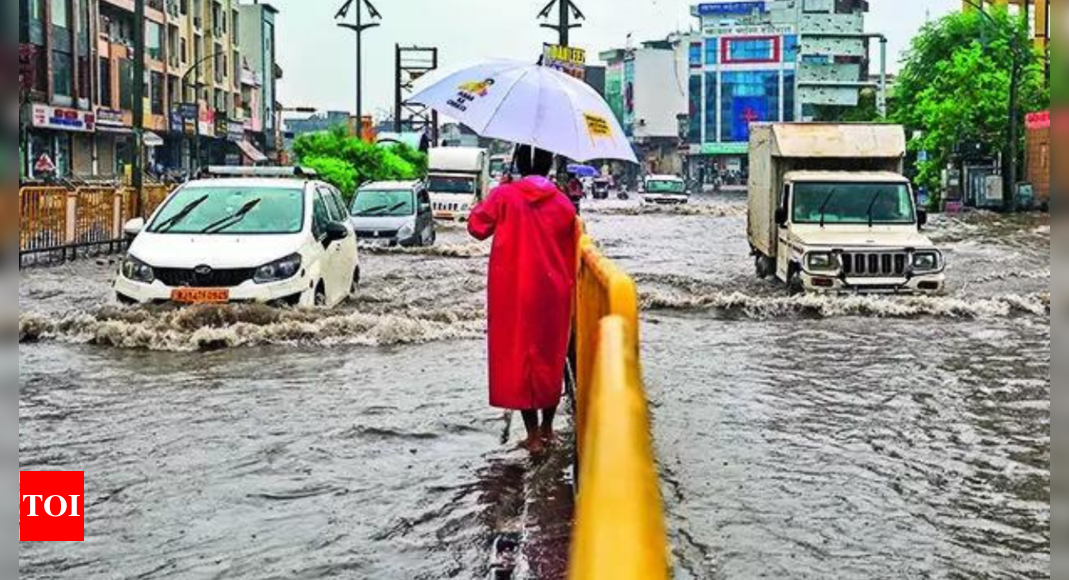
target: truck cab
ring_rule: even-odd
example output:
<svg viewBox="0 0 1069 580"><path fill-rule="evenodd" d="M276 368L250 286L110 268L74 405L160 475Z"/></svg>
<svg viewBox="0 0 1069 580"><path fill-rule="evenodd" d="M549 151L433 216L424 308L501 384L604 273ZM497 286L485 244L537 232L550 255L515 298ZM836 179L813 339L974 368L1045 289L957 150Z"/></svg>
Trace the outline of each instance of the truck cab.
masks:
<svg viewBox="0 0 1069 580"><path fill-rule="evenodd" d="M467 221L472 208L484 199L489 190L490 178L490 165L486 149L454 147L456 148L434 148L429 151L429 161L427 181L427 190L430 196L435 218L441 220Z"/></svg>
<svg viewBox="0 0 1069 580"><path fill-rule="evenodd" d="M749 234L759 277L773 276L787 285L792 293L939 293L945 288L944 256L921 231L928 216L917 208L910 182L900 173L906 145L902 127L866 125L824 125L778 124L755 128L755 138L751 145L751 169Z"/></svg>

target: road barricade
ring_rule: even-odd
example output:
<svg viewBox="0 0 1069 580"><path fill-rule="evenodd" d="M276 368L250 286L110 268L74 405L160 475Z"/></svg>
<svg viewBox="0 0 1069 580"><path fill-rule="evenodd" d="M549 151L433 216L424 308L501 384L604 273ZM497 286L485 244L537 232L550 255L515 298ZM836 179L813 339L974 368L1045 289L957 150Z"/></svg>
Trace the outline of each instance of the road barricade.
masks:
<svg viewBox="0 0 1069 580"><path fill-rule="evenodd" d="M579 487L569 575L570 580L667 580L669 576L668 549L663 507L653 449L648 404L642 380L639 347L638 294L633 280L603 255L585 235L580 240L576 308L576 420Z"/></svg>

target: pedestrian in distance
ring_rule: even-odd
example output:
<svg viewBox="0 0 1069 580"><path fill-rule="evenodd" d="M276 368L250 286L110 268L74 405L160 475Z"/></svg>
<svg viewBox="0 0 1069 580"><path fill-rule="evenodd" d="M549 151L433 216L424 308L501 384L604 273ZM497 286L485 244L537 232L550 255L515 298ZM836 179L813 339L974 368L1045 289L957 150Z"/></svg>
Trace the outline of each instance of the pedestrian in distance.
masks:
<svg viewBox="0 0 1069 580"><path fill-rule="evenodd" d="M584 196L583 186L581 182L578 178L573 176L568 182L567 191L568 198L569 198L575 208L577 214L581 213L581 203Z"/></svg>
<svg viewBox="0 0 1069 580"><path fill-rule="evenodd" d="M521 412L527 432L526 448L538 454L554 438L553 423L563 390L563 379L570 334L573 291L575 287L578 227L577 214L571 202L548 177L553 165L552 153L521 145L514 156L521 179L497 188L471 212L468 230L478 240L493 238L488 277L488 312L489 385L491 406Z"/></svg>

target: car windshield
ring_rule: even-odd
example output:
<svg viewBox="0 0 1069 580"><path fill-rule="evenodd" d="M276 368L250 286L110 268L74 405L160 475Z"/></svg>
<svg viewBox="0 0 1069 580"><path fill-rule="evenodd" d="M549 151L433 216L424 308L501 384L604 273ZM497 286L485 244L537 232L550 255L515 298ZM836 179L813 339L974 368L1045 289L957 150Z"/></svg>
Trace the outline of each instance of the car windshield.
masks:
<svg viewBox="0 0 1069 580"><path fill-rule="evenodd" d="M649 193L662 193L681 194L685 193L685 185L682 181L670 180L650 180L646 182L646 191Z"/></svg>
<svg viewBox="0 0 1069 580"><path fill-rule="evenodd" d="M354 216L368 217L381 216L406 216L414 214L414 198L411 190L363 190L358 192L353 204L352 212Z"/></svg>
<svg viewBox="0 0 1069 580"><path fill-rule="evenodd" d="M304 191L299 189L252 187L192 187L182 189L169 199L146 230L151 233L182 234L199 234L225 224L226 228L216 233L229 235L250 234L297 234L304 229Z"/></svg>
<svg viewBox="0 0 1069 580"><path fill-rule="evenodd" d="M498 178L502 176L505 172L506 168L506 161L503 159L492 159L490 162L490 173L493 177Z"/></svg>
<svg viewBox="0 0 1069 580"><path fill-rule="evenodd" d="M470 195L475 193L475 181L473 178L465 177L432 176L428 178L428 191L438 194L466 194Z"/></svg>
<svg viewBox="0 0 1069 580"><path fill-rule="evenodd" d="M916 220L914 204L907 185L899 183L801 183L794 186L793 222L801 224L913 224Z"/></svg>

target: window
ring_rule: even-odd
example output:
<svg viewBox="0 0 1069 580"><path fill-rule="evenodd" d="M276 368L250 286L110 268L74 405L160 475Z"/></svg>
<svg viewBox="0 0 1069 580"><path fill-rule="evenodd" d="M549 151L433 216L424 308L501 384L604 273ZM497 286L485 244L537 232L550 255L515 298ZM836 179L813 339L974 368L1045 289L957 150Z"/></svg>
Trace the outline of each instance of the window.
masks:
<svg viewBox="0 0 1069 580"><path fill-rule="evenodd" d="M362 190L358 192L353 203L353 215L364 217L397 217L413 215L415 212L413 195L411 190Z"/></svg>
<svg viewBox="0 0 1069 580"><path fill-rule="evenodd" d="M295 234L302 231L304 223L304 190L273 187L250 187L236 188L212 187L190 187L177 192L166 203L147 230L153 232L177 215L186 207L203 197L204 201L197 205L195 210L162 232L170 234L188 234L199 233L209 226L215 226L214 232L222 235L259 234ZM257 202L241 220L228 219L255 201Z"/></svg>
<svg viewBox="0 0 1069 580"><path fill-rule="evenodd" d="M340 222L345 221L348 217L348 213L343 204L333 190L322 185L319 189L319 193L323 195L326 201L328 213L332 222Z"/></svg>
<svg viewBox="0 0 1069 580"><path fill-rule="evenodd" d="M112 89L111 64L110 60L102 57L99 61L99 65L100 101L107 108L114 108L113 100Z"/></svg>
<svg viewBox="0 0 1069 580"><path fill-rule="evenodd" d="M702 47L702 43L692 43L689 47L689 63L692 68L700 68L703 62Z"/></svg>
<svg viewBox="0 0 1069 580"><path fill-rule="evenodd" d="M719 49L720 43L718 38L710 38L705 40L705 65L714 65L718 64L719 58Z"/></svg>
<svg viewBox="0 0 1069 580"><path fill-rule="evenodd" d="M188 63L188 43L186 38L181 38L180 43L180 50L181 62L184 64Z"/></svg>
<svg viewBox="0 0 1069 580"><path fill-rule="evenodd" d="M331 221L329 209L327 204L323 197L321 192L317 191L314 197L313 212L313 224L312 226L313 236L318 240L322 239L326 234L327 227Z"/></svg>
<svg viewBox="0 0 1069 580"><path fill-rule="evenodd" d="M786 35L783 40L783 62L789 63L793 63L797 62L799 52L800 48L799 43L799 39L797 35Z"/></svg>
<svg viewBox="0 0 1069 580"><path fill-rule="evenodd" d="M721 75L721 127L720 132L721 140L725 142L747 142L749 138L749 127L753 122L779 120L779 100L780 78L779 71L754 71L750 72L726 72Z"/></svg>
<svg viewBox="0 0 1069 580"><path fill-rule="evenodd" d="M689 83L689 118L688 142L694 144L700 144L702 140L702 116L703 108L702 77L699 75L691 75ZM715 110L714 115L715 121Z"/></svg>
<svg viewBox="0 0 1069 580"><path fill-rule="evenodd" d="M72 82L73 80L73 66L71 54L57 51L53 51L52 65L53 67L52 73L53 89L55 94L65 96L72 96L73 90Z"/></svg>
<svg viewBox="0 0 1069 580"><path fill-rule="evenodd" d="M68 0L51 0L51 20L53 26L63 28L69 28Z"/></svg>
<svg viewBox="0 0 1069 580"><path fill-rule="evenodd" d="M119 63L120 108L124 110L133 110L133 83L134 79L132 62L127 59L121 59Z"/></svg>
<svg viewBox="0 0 1069 580"><path fill-rule="evenodd" d="M180 11L182 15L186 15L188 14L189 6L189 0L180 0Z"/></svg>
<svg viewBox="0 0 1069 580"><path fill-rule="evenodd" d="M162 28L159 24L150 21L146 23L146 49L148 57L156 61L163 61Z"/></svg>
<svg viewBox="0 0 1069 580"><path fill-rule="evenodd" d="M706 73L705 78L706 82L705 95L705 112L706 116L705 123L705 142L717 142L718 128L717 109L718 103L717 99L718 91L718 78L717 73Z"/></svg>
<svg viewBox="0 0 1069 580"><path fill-rule="evenodd" d="M784 73L784 102L783 121L795 121L795 109L796 73L792 71Z"/></svg>
<svg viewBox="0 0 1069 580"><path fill-rule="evenodd" d="M749 38L747 39L731 39L727 40L726 54L724 59L724 63L737 62L777 62L779 56L776 52L778 45L778 38Z"/></svg>
<svg viewBox="0 0 1069 580"><path fill-rule="evenodd" d="M164 78L163 74L156 72L152 72L150 76L151 80L150 92L151 112L154 115L164 115Z"/></svg>
<svg viewBox="0 0 1069 580"><path fill-rule="evenodd" d="M907 186L899 183L799 183L794 186L792 221L799 224L814 223L865 224L870 222L878 224L915 224L914 201Z"/></svg>
<svg viewBox="0 0 1069 580"><path fill-rule="evenodd" d="M239 34L240 30L239 21L239 12L236 10L234 10L231 15L232 41L233 45L238 46L240 43Z"/></svg>

